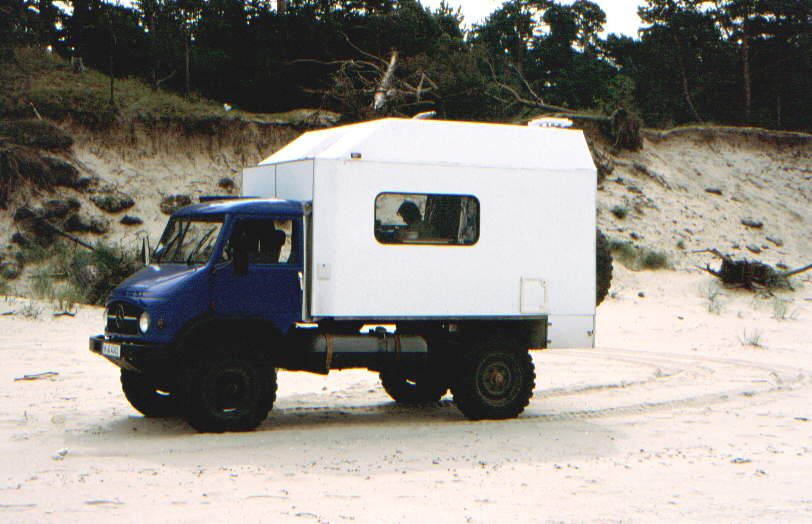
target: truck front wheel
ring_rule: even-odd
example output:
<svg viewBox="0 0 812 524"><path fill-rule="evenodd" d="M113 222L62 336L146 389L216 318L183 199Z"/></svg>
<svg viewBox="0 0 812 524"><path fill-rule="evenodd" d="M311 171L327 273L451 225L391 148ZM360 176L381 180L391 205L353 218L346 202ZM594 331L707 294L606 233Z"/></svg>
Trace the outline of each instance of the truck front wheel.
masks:
<svg viewBox="0 0 812 524"><path fill-rule="evenodd" d="M127 399L134 408L145 416L151 418L159 418L170 417L179 415L180 411L176 396L171 393L159 389L147 375L138 372L122 369L120 378L123 391Z"/></svg>
<svg viewBox="0 0 812 524"><path fill-rule="evenodd" d="M276 384L276 373L274 369L250 358L230 357L217 358L211 357L194 362L184 375L183 382L183 416L193 428L203 432L247 431L255 429L265 419L275 400Z"/></svg>
<svg viewBox="0 0 812 524"><path fill-rule="evenodd" d="M430 370L417 374L407 375L397 370L388 370L380 372L380 379L384 389L394 401L400 404L409 405L416 405L436 403L448 392L448 384Z"/></svg>
<svg viewBox="0 0 812 524"><path fill-rule="evenodd" d="M463 357L451 388L456 405L465 416L471 420L516 418L528 404L533 392L535 375L533 363L529 352L504 349L487 349L473 352Z"/></svg>

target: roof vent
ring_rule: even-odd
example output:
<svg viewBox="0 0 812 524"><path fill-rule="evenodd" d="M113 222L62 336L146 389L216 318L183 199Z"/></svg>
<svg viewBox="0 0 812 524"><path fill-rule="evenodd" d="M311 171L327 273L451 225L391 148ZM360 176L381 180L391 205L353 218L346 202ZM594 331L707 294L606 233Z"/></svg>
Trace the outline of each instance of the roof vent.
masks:
<svg viewBox="0 0 812 524"><path fill-rule="evenodd" d="M541 117L543 118L534 119L527 123L528 127L559 128L569 128L573 126L573 121L567 118L555 117Z"/></svg>
<svg viewBox="0 0 812 524"><path fill-rule="evenodd" d="M434 118L436 115L436 111L429 111L425 112L422 112L417 114L412 117L412 119L419 120L425 120Z"/></svg>

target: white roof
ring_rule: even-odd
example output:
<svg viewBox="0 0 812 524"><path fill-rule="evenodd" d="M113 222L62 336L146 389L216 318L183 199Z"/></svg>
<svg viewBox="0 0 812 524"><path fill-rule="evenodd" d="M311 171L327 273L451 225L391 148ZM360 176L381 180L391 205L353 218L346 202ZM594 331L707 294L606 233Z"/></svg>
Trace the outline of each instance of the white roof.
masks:
<svg viewBox="0 0 812 524"><path fill-rule="evenodd" d="M348 160L359 157L363 161L427 164L464 165L520 169L595 170L583 133L579 130L552 128L539 128L513 125L388 118L306 133L260 163L264 165L308 159Z"/></svg>

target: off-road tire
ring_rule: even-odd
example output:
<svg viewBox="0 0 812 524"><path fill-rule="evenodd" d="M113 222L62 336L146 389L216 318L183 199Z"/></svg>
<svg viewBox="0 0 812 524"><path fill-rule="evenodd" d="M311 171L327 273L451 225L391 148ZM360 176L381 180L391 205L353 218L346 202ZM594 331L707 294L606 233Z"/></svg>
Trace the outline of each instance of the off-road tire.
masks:
<svg viewBox="0 0 812 524"><path fill-rule="evenodd" d="M597 229L596 234L596 305L600 305L608 294L611 286L613 266L613 260L609 242L601 231Z"/></svg>
<svg viewBox="0 0 812 524"><path fill-rule="evenodd" d="M194 362L183 374L182 385L182 409L184 418L192 427L201 432L251 431L260 425L272 407L276 396L276 370L256 359L247 357L229 356L220 357L210 356Z"/></svg>
<svg viewBox="0 0 812 524"><path fill-rule="evenodd" d="M456 405L467 418L472 420L489 419L505 419L517 417L529 403L535 386L534 364L528 351L508 349L481 349L465 355L461 358L451 388Z"/></svg>
<svg viewBox="0 0 812 524"><path fill-rule="evenodd" d="M449 388L447 382L438 376L438 374L429 369L425 373L408 376L397 370L386 370L381 372L379 376L384 389L395 402L404 405L429 405L437 402L445 395Z"/></svg>
<svg viewBox="0 0 812 524"><path fill-rule="evenodd" d="M127 399L134 408L146 417L153 418L163 418L176 416L180 414L180 406L176 395L157 388L147 375L138 372L122 369L120 378L123 392Z"/></svg>

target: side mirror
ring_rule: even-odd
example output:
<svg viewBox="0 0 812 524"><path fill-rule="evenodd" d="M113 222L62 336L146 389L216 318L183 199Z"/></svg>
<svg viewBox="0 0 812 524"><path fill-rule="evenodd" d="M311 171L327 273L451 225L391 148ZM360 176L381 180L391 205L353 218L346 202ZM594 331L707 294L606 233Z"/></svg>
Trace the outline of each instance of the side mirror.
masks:
<svg viewBox="0 0 812 524"><path fill-rule="evenodd" d="M144 265L150 265L151 261L151 250L150 246L149 237L144 237L142 240L142 245L141 250L140 257Z"/></svg>

